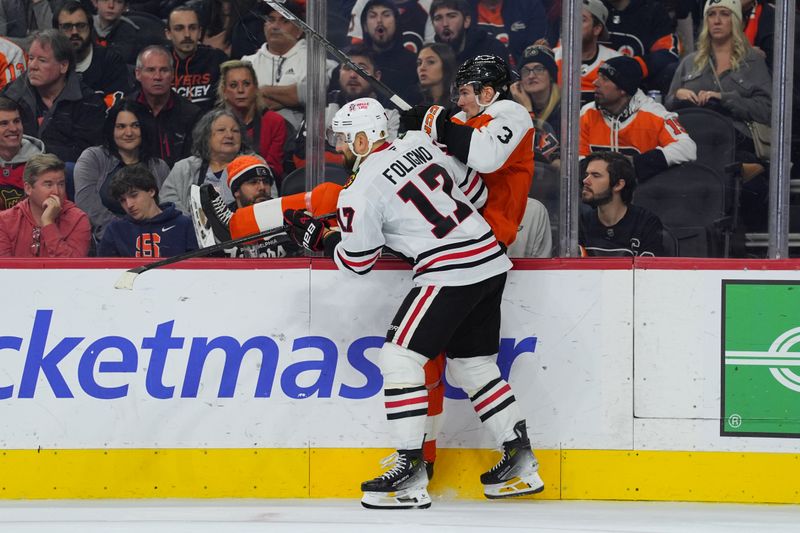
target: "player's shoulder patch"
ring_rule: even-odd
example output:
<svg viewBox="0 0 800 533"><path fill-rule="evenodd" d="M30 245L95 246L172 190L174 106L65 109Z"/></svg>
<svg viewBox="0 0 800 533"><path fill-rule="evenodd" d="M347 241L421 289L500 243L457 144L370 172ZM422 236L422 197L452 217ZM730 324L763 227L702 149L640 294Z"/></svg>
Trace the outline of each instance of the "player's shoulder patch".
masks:
<svg viewBox="0 0 800 533"><path fill-rule="evenodd" d="M346 189L352 185L356 177L357 174L358 173L354 172L350 174L350 175L345 182L342 189Z"/></svg>

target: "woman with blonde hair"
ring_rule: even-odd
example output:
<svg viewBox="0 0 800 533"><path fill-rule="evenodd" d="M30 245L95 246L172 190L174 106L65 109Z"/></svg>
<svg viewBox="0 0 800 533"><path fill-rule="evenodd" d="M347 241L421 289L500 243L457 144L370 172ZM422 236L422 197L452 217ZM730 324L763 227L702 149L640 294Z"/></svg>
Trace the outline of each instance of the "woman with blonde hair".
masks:
<svg viewBox="0 0 800 533"><path fill-rule="evenodd" d="M279 113L268 110L258 90L256 73L250 61L230 60L221 64L219 83L217 89L217 106L233 112L245 126L245 133L258 154L266 161L278 181L283 175L284 148L287 137L287 123Z"/></svg>
<svg viewBox="0 0 800 533"><path fill-rule="evenodd" d="M741 221L749 231L759 231L765 228L768 196L766 173L767 162L758 159L749 123L769 125L771 121L771 78L763 57L752 48L743 32L741 0L709 0L705 7L702 29L697 41L697 51L685 57L679 65L664 103L671 110L687 106L699 106L711 109L730 118L733 123L736 139L736 161L742 163L743 185L740 198Z"/></svg>
<svg viewBox="0 0 800 533"><path fill-rule="evenodd" d="M740 0L711 0L705 6L703 24L697 43L697 51L685 57L677 69L664 105L671 110L693 105L709 108L731 118L737 133L737 152L754 154L752 138L747 122L769 124L771 119L771 79L763 57L752 48L744 35L742 27L742 13Z"/></svg>

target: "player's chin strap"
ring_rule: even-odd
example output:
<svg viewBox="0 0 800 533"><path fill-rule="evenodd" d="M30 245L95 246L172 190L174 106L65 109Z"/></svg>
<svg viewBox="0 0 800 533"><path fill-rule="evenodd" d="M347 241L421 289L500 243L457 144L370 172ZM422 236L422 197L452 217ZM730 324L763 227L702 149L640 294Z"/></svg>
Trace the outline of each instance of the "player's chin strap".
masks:
<svg viewBox="0 0 800 533"><path fill-rule="evenodd" d="M354 143L348 143L348 147L351 151L356 157L352 170L352 173L356 173L363 158L370 154L372 150L372 146L379 140L385 140L385 136L370 142L370 145L367 150L364 154L360 154L356 152L355 148Z"/></svg>
<svg viewBox="0 0 800 533"><path fill-rule="evenodd" d="M479 108L480 113L484 112L485 109L491 105L496 102L500 95L499 91L495 91L495 93L491 101L485 104L481 104L479 94L475 93L475 101Z"/></svg>

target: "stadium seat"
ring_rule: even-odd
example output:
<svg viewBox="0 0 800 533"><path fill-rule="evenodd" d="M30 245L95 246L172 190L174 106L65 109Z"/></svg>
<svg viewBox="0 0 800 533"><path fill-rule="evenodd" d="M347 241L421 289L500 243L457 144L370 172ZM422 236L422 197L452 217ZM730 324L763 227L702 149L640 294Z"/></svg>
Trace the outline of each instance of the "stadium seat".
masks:
<svg viewBox="0 0 800 533"><path fill-rule="evenodd" d="M128 11L123 15L140 27L140 42L142 47L155 44L164 45L166 41L165 33L166 25L162 19L150 13L137 11Z"/></svg>
<svg viewBox="0 0 800 533"><path fill-rule="evenodd" d="M668 227L677 239L681 256L692 257L724 257L727 252L730 217L726 216L725 191L722 177L710 167L696 163L689 163L673 167L653 177L639 186L634 195L633 203L644 207L658 215L664 226Z"/></svg>
<svg viewBox="0 0 800 533"><path fill-rule="evenodd" d="M678 240L676 236L668 226L663 226L662 230L663 254L664 257L680 257L680 248Z"/></svg>
<svg viewBox="0 0 800 533"><path fill-rule="evenodd" d="M697 158L696 162L708 166L717 171L720 175L724 176L725 167L735 162L735 136L733 123L729 118L712 110L699 107L690 107L678 111L680 123L697 145Z"/></svg>

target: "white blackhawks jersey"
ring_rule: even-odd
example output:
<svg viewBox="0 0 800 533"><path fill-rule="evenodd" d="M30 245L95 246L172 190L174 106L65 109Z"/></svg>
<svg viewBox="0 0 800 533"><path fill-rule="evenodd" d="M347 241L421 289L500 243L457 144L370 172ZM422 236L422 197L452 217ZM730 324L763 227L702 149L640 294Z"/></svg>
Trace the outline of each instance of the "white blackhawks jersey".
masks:
<svg viewBox="0 0 800 533"><path fill-rule="evenodd" d="M370 154L362 163L354 180L338 195L337 212L342 238L334 253L334 259L339 269L360 274L369 272L385 247L412 262L415 284L422 285L457 286L473 284L507 271L513 266L494 236L491 227L476 210L485 202L487 192L479 175L473 172L465 174L463 165L437 148L428 136L420 131L409 131L402 137Z"/></svg>

